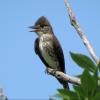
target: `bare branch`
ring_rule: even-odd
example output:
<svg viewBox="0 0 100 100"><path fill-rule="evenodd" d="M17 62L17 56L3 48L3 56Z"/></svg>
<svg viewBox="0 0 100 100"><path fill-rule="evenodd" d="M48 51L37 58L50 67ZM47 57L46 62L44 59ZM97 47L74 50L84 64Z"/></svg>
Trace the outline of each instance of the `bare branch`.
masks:
<svg viewBox="0 0 100 100"><path fill-rule="evenodd" d="M58 71L54 71L54 69L48 68L47 69L48 74L49 74L58 78L65 81L76 85L80 85L81 83L79 78L73 77L63 73L64 72Z"/></svg>
<svg viewBox="0 0 100 100"><path fill-rule="evenodd" d="M74 13L73 13L71 8L68 2L66 1L68 0L64 0L64 3L68 12L71 24L75 29L82 40L82 41L87 49L92 58L96 63L97 65L99 61L100 60L98 60L96 55L88 40L87 38L82 31L74 15Z"/></svg>
<svg viewBox="0 0 100 100"><path fill-rule="evenodd" d="M6 98L3 93L3 90L0 86L0 100L7 100L4 98Z"/></svg>

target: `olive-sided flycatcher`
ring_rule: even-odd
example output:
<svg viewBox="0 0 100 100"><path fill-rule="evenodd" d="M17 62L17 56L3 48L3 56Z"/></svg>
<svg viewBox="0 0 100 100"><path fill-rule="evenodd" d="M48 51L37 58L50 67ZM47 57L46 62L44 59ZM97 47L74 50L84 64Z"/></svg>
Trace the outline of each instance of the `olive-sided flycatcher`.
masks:
<svg viewBox="0 0 100 100"><path fill-rule="evenodd" d="M49 22L46 18L46 17L43 16L39 18L36 22L34 26L32 26L28 27L32 29L31 30L30 32L35 32L38 36L39 37L35 40L35 44L34 46L35 52L39 57L43 63L44 63L47 68L51 68L55 70L61 71L61 72L65 73L65 64L63 52L60 44L58 40L54 34L54 33L51 26ZM56 79L63 85L63 87L68 89L68 83L67 83L64 81L60 79Z"/></svg>

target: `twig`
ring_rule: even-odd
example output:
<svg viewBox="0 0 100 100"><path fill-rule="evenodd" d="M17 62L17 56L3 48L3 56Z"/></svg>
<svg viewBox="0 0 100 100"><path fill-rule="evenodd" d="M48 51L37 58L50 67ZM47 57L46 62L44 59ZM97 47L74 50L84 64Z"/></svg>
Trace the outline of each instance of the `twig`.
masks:
<svg viewBox="0 0 100 100"><path fill-rule="evenodd" d="M68 0L64 0L64 3L68 12L71 24L75 29L82 40L88 51L92 58L96 63L97 65L99 61L97 58L96 54L95 54L93 49L90 44L87 38L81 30L81 29L74 15L74 13L73 13L71 8L68 2L66 1Z"/></svg>
<svg viewBox="0 0 100 100"><path fill-rule="evenodd" d="M54 73L54 69L48 68L47 67L47 72L51 75L56 77L65 81L76 85L80 85L81 84L80 79L79 79L75 77L73 77L63 73L64 72L56 71Z"/></svg>

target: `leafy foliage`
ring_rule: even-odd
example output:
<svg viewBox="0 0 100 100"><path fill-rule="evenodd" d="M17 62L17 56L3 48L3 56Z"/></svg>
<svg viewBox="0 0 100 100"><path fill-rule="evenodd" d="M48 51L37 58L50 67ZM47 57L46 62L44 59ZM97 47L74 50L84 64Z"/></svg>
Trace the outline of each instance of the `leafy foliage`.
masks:
<svg viewBox="0 0 100 100"><path fill-rule="evenodd" d="M100 61L97 66L97 67L99 70L100 72Z"/></svg>
<svg viewBox="0 0 100 100"><path fill-rule="evenodd" d="M100 81L99 77L100 73L100 63L96 66L94 62L87 56L86 55L73 53L72 52L70 53L71 57L76 64L80 67L84 69L83 73L80 75L81 85L79 86L73 85L73 90L70 90L58 89L58 94L56 95L59 99L59 97L63 99L64 100L100 100Z"/></svg>
<svg viewBox="0 0 100 100"><path fill-rule="evenodd" d="M71 57L75 63L81 67L82 68L88 69L89 71L94 72L96 68L96 67L93 61L87 56L82 54L78 54L70 52Z"/></svg>

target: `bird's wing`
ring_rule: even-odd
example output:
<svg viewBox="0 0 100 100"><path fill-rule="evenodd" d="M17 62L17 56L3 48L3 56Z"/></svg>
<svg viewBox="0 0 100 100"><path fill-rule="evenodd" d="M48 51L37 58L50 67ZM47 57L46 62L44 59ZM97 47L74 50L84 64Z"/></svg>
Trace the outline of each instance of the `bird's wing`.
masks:
<svg viewBox="0 0 100 100"><path fill-rule="evenodd" d="M40 53L39 43L39 39L38 37L35 41L34 48L35 52L39 57L46 66L49 66L42 56L41 51Z"/></svg>
<svg viewBox="0 0 100 100"><path fill-rule="evenodd" d="M59 68L60 66L60 71L64 72L65 74L65 64L63 51L59 42L55 36L53 36L53 45L55 50L56 48L55 53L59 61L60 65ZM67 82L58 78L56 79L62 84L64 89L69 89L69 86Z"/></svg>
<svg viewBox="0 0 100 100"><path fill-rule="evenodd" d="M50 39L49 43L52 44L47 46L49 47L46 46L46 50L48 48L48 51L50 56L52 56L52 59L55 61L59 62L59 66L55 66L58 67L57 69L65 73L65 63L64 58L63 51L59 42L55 36L53 34L52 37L48 38ZM40 51L39 44L39 39L38 37L35 41L35 46L34 47L36 55L37 53L38 55L42 61L46 66L47 67L51 67L45 60L42 55ZM50 51L49 52L49 50L50 50Z"/></svg>
<svg viewBox="0 0 100 100"><path fill-rule="evenodd" d="M54 51L56 56L58 59L59 63L60 71L65 72L65 64L63 51L61 46L57 38L53 35L53 41L52 39Z"/></svg>
<svg viewBox="0 0 100 100"><path fill-rule="evenodd" d="M53 48L54 56L58 59L59 63L59 67L60 71L64 72L65 74L65 63L64 58L63 51L61 47L59 42L55 36L53 36L51 40L53 40L49 42L52 42L53 46ZM47 66L50 66L48 64L42 56L42 55L39 48L39 39L38 37L35 41L34 50L35 48L35 53L39 56L43 63ZM69 89L68 83L67 83L64 81L58 78L56 79L62 84L64 88L68 88Z"/></svg>

